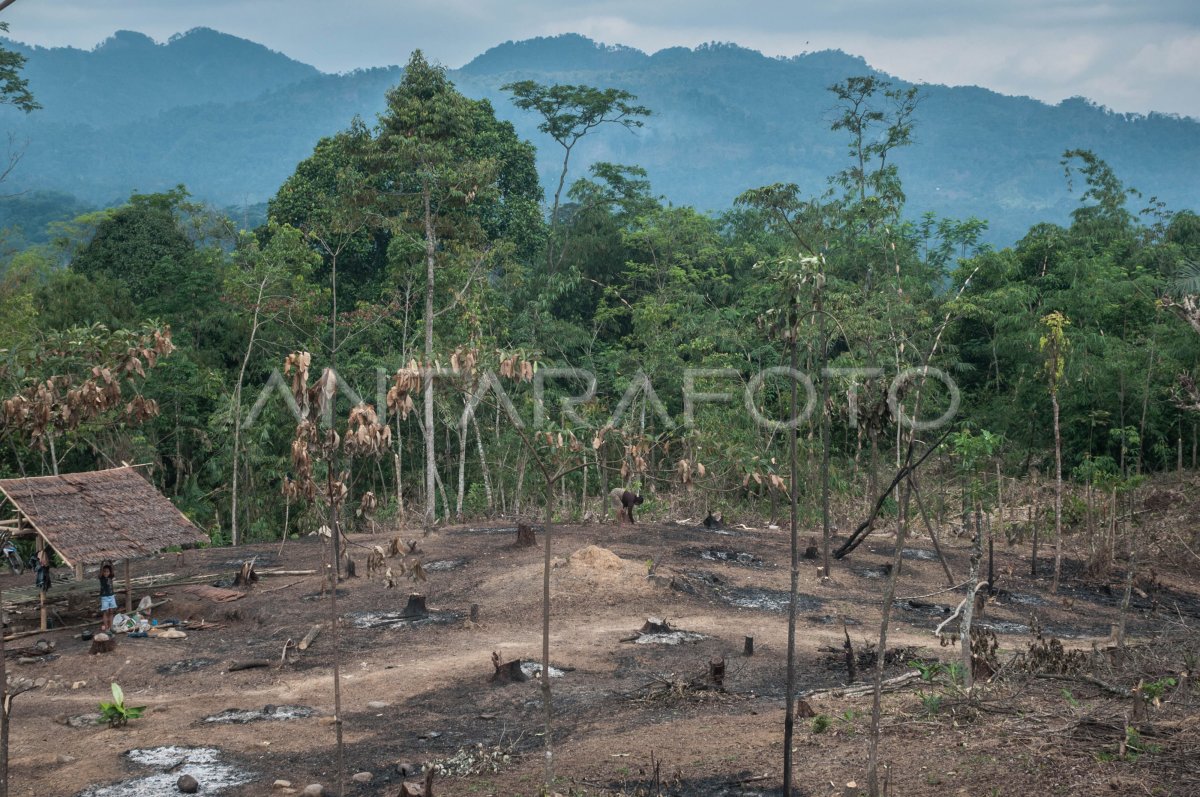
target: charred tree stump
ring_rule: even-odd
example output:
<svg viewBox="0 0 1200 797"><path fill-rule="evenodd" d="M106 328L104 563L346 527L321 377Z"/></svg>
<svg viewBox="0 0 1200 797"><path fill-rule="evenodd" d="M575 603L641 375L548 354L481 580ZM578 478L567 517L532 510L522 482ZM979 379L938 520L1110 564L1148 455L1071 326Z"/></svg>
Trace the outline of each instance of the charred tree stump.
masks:
<svg viewBox="0 0 1200 797"><path fill-rule="evenodd" d="M843 624L844 639L843 646L845 662L847 670L847 683L851 684L855 682L857 678L857 662L855 652L851 641L849 637L847 628L844 619Z"/></svg>
<svg viewBox="0 0 1200 797"><path fill-rule="evenodd" d="M649 617L640 630L640 634L672 633L675 629L671 626L667 620L655 617Z"/></svg>
<svg viewBox="0 0 1200 797"><path fill-rule="evenodd" d="M801 699L797 699L795 711L795 716L798 718L809 718L817 716L817 712L812 707L807 700Z"/></svg>
<svg viewBox="0 0 1200 797"><path fill-rule="evenodd" d="M809 542L803 554L803 558L810 560L816 560L820 558L819 546L815 537L810 537Z"/></svg>
<svg viewBox="0 0 1200 797"><path fill-rule="evenodd" d="M429 766L426 772L424 780L422 785L418 785L409 783L402 783L399 792L396 793L395 797L433 797L432 783L434 776L434 767Z"/></svg>
<svg viewBox="0 0 1200 797"><path fill-rule="evenodd" d="M716 689L723 690L726 667L725 659L721 657L710 658L708 669L708 682Z"/></svg>
<svg viewBox="0 0 1200 797"><path fill-rule="evenodd" d="M479 623L480 612L480 608L478 604L471 604L469 612L469 618L470 622L475 623Z"/></svg>
<svg viewBox="0 0 1200 797"><path fill-rule="evenodd" d="M259 574L254 570L255 559L251 559L242 564L234 580L234 587L250 588L255 583L259 582Z"/></svg>
<svg viewBox="0 0 1200 797"><path fill-rule="evenodd" d="M404 609L401 613L401 617L407 618L414 617L423 617L428 615L428 611L426 605L426 596L417 593L413 593L408 596L408 602Z"/></svg>
<svg viewBox="0 0 1200 797"><path fill-rule="evenodd" d="M745 636L744 643L743 656L752 656L754 653L754 636Z"/></svg>
<svg viewBox="0 0 1200 797"><path fill-rule="evenodd" d="M536 539L532 527L524 523L518 523L517 530L516 547L531 547L536 545Z"/></svg>
<svg viewBox="0 0 1200 797"><path fill-rule="evenodd" d="M491 659L495 670L489 681L493 683L508 683L527 682L529 678L522 669L520 659L513 660L502 664L498 653L493 651Z"/></svg>
<svg viewBox="0 0 1200 797"><path fill-rule="evenodd" d="M357 578L355 561L348 556L343 556L343 572L345 578Z"/></svg>
<svg viewBox="0 0 1200 797"><path fill-rule="evenodd" d="M115 639L111 634L99 633L93 636L89 653L94 654L109 653L114 651L116 646Z"/></svg>

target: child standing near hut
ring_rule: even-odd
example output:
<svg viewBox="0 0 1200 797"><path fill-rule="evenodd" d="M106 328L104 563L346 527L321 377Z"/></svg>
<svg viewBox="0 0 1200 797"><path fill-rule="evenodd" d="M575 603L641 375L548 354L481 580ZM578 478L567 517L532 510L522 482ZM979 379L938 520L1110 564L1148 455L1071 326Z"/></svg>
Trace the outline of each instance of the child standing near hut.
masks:
<svg viewBox="0 0 1200 797"><path fill-rule="evenodd" d="M102 564L99 574L100 590L100 607L102 615L102 632L108 632L112 624L113 614L117 607L114 591L114 573L111 564L107 563Z"/></svg>

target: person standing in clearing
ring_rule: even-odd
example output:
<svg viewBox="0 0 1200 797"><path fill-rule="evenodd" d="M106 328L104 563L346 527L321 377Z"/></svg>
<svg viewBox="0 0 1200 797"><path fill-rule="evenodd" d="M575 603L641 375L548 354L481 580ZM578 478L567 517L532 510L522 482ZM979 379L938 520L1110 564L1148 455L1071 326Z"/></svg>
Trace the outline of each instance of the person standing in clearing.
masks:
<svg viewBox="0 0 1200 797"><path fill-rule="evenodd" d="M106 562L102 564L99 574L100 590L100 607L102 615L102 632L107 632L111 629L113 614L117 607L114 591L114 573L111 564Z"/></svg>
<svg viewBox="0 0 1200 797"><path fill-rule="evenodd" d="M613 507L617 514L619 525L627 522L631 524L635 523L633 512L633 507L644 502L644 497L620 488L614 488L609 494Z"/></svg>

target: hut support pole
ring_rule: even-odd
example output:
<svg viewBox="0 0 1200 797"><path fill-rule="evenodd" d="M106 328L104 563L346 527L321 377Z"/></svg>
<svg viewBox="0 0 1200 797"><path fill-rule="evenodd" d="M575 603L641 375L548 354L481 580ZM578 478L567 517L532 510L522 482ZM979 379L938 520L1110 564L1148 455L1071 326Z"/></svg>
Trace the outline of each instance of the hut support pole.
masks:
<svg viewBox="0 0 1200 797"><path fill-rule="evenodd" d="M47 630L46 589L39 589L40 625L40 630L43 631ZM40 533L36 539L36 545L39 555L45 548L45 542ZM38 558L40 563L40 555Z"/></svg>
<svg viewBox="0 0 1200 797"><path fill-rule="evenodd" d="M132 590L130 572L130 562L127 558L124 562L124 576L126 596L125 605L126 615L132 614L133 605L132 602Z"/></svg>

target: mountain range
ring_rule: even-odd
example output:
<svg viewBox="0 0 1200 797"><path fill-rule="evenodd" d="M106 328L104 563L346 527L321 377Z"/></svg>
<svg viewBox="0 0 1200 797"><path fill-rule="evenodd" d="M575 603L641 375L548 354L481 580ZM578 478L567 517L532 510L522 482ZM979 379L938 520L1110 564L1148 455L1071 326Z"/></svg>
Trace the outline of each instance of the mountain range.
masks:
<svg viewBox="0 0 1200 797"><path fill-rule="evenodd" d="M250 41L201 27L159 43L140 33L121 31L91 50L34 47L7 40L4 45L27 56L25 75L43 109L27 116L6 105L0 109L0 122L24 157L3 185L9 199L0 204L0 225L21 203L56 191L69 206L119 204L133 191L157 191L183 184L197 197L223 207L244 208L267 200L321 137L345 128L356 114L369 122L384 108L384 93L402 77L396 65L331 75ZM777 59L729 43L667 49L651 54L570 34L500 44L449 75L467 96L490 99L497 113L537 146L544 186L562 161L557 144L536 130L537 119L514 108L501 86L518 78L631 90L654 114L640 130L602 129L585 139L574 155L572 177L582 176L590 162L607 160L646 167L655 192L673 203L719 213L747 188L775 182L795 182L813 196L828 190L828 177L849 165L846 136L829 130L836 102L827 87L852 75L879 74L862 58L830 50ZM1185 117L1115 113L1079 97L1054 105L974 87L922 84L913 145L896 155L912 217L930 211L945 217L986 219L991 243L1009 244L1039 221L1064 222L1077 201L1059 163L1064 149L1089 148L1108 161L1125 183L1165 202L1172 210L1200 208L1200 121ZM900 87L911 85L900 77L886 76Z"/></svg>

